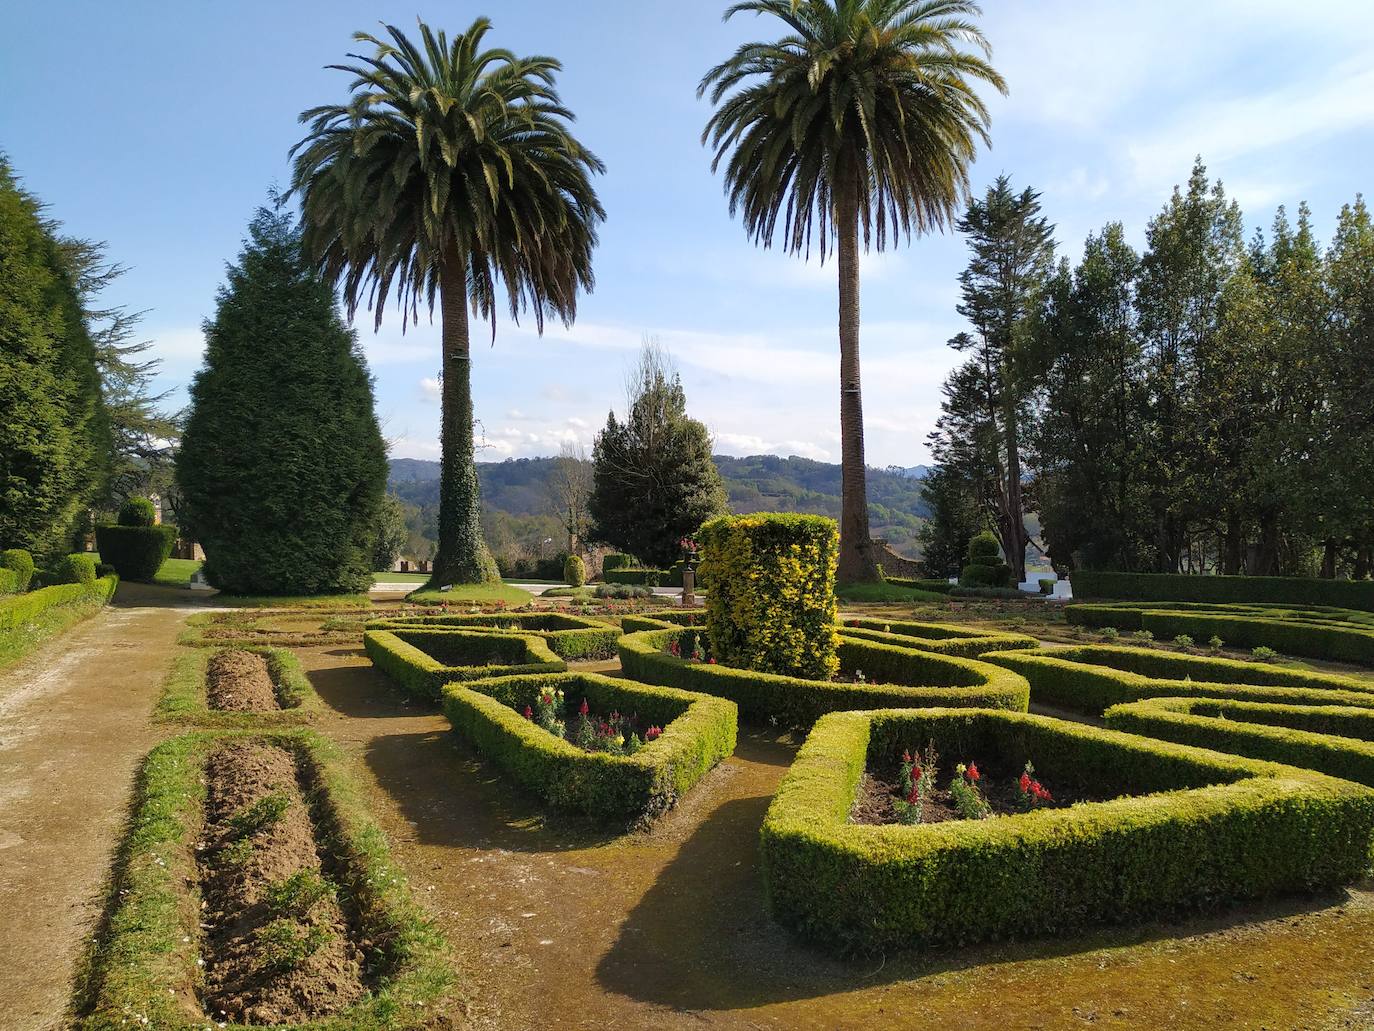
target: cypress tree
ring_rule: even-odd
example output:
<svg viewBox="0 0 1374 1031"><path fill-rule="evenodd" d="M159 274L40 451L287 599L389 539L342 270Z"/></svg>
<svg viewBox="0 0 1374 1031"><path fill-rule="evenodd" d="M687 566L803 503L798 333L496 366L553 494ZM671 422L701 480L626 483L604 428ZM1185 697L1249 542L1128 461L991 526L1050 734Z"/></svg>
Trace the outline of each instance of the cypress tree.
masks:
<svg viewBox="0 0 1374 1031"><path fill-rule="evenodd" d="M38 201L18 186L7 159L0 155L0 549L18 547L46 557L68 550L70 530L83 507L102 492L109 467L110 435L104 411L94 347L62 249Z"/></svg>
<svg viewBox="0 0 1374 1031"><path fill-rule="evenodd" d="M215 317L205 324L207 354L191 388L191 408L177 461L183 520L205 549L207 580L231 593L301 595L362 591L370 586L373 547L386 476L386 451L374 411L372 385L354 333L342 321L333 292L303 258L299 230L287 213L261 208L250 225L248 241L218 295Z"/></svg>

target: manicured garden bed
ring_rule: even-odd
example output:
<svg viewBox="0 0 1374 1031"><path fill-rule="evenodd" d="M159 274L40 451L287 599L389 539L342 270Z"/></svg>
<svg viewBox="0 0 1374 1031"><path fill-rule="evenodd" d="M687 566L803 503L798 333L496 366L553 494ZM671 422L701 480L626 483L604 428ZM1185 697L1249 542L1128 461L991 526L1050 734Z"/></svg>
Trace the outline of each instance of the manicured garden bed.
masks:
<svg viewBox="0 0 1374 1031"><path fill-rule="evenodd" d="M1350 883L1368 872L1374 821L1374 791L1319 774L1019 712L904 709L830 714L816 724L770 806L760 837L763 873L771 911L779 921L810 941L845 952L873 952L902 947L1065 933L1081 926L1154 919L1280 893L1319 891ZM1086 784L1101 796L1133 796L1011 816L913 826L865 826L850 821L860 779L868 767L930 743L946 756L965 756L1014 770L1029 759L1047 783Z"/></svg>
<svg viewBox="0 0 1374 1031"><path fill-rule="evenodd" d="M479 631L491 631L533 634L542 637L553 653L566 660L605 659L615 655L615 645L622 631L613 625L589 618L556 612L530 612L532 613L403 616L367 623L367 629L427 628L432 629L454 628Z"/></svg>
<svg viewBox="0 0 1374 1031"><path fill-rule="evenodd" d="M1195 656L1142 648L1091 645L1050 647L1035 651L992 652L983 656L981 660L1017 672L1030 682L1032 699L1038 703L1096 716L1112 705L1158 696L1222 697L1237 700L1291 704L1327 704L1374 708L1374 683L1353 677L1215 657Z"/></svg>
<svg viewBox="0 0 1374 1031"><path fill-rule="evenodd" d="M844 619L840 631L843 636L914 648L949 655L975 658L987 652L1037 647L1038 641L1027 635L947 623L918 622L855 617Z"/></svg>
<svg viewBox="0 0 1374 1031"><path fill-rule="evenodd" d="M79 1023L86 1030L140 1027L194 1031L225 1022L353 1031L428 1027L452 980L442 940L413 901L335 748L313 733L298 730L272 733L193 732L162 743L149 754L139 775L132 823L117 862L109 918L91 954Z"/></svg>
<svg viewBox="0 0 1374 1031"><path fill-rule="evenodd" d="M225 648L188 648L176 657L165 681L156 712L158 719L210 727L258 727L297 724L311 720L319 713L320 702L294 654L287 650L262 646L237 646Z"/></svg>
<svg viewBox="0 0 1374 1031"><path fill-rule="evenodd" d="M704 632L695 628L645 630L620 638L619 649L623 671L635 680L728 698L738 704L741 717L791 727L808 727L827 712L870 708L936 706L1001 708L1025 711L1030 688L1022 676L981 662L866 641L842 640L839 645L840 679L828 681L809 680L728 667L706 661L692 661L691 654L706 645Z"/></svg>
<svg viewBox="0 0 1374 1031"><path fill-rule="evenodd" d="M434 701L441 700L441 690L446 683L511 675L565 672L567 664L551 651L543 639L539 636L479 630L439 629L367 630L364 635L364 647L373 664L412 694Z"/></svg>
<svg viewBox="0 0 1374 1031"><path fill-rule="evenodd" d="M533 601L534 596L525 590L503 583L492 584L454 585L448 591L423 587L408 594L406 600L416 604L449 606L454 605L476 605L502 608L526 605Z"/></svg>
<svg viewBox="0 0 1374 1031"><path fill-rule="evenodd" d="M550 806L609 822L644 825L669 809L713 767L733 752L736 739L736 706L731 702L706 695L590 674L567 673L556 675L522 675L447 684L443 693L443 710L456 731L522 786L543 798ZM566 701L569 721L584 702L588 717L605 720L610 713L625 714L637 727L658 729L630 754L615 754L609 750L590 750L545 729L535 720L541 697L559 692Z"/></svg>

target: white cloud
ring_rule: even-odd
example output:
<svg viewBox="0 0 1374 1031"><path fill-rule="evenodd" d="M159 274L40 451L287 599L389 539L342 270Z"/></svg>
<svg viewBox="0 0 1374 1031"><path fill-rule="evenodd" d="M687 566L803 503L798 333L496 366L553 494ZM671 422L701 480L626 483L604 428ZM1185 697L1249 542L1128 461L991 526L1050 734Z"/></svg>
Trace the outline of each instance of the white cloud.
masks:
<svg viewBox="0 0 1374 1031"><path fill-rule="evenodd" d="M831 461L831 452L808 440L769 440L756 435L728 432L714 434L716 450L721 453L743 456L762 454L775 454L783 457L798 456L821 461Z"/></svg>
<svg viewBox="0 0 1374 1031"><path fill-rule="evenodd" d="M433 377L422 377L419 382L420 391L422 400L432 403L436 403L441 399L442 385L440 379Z"/></svg>

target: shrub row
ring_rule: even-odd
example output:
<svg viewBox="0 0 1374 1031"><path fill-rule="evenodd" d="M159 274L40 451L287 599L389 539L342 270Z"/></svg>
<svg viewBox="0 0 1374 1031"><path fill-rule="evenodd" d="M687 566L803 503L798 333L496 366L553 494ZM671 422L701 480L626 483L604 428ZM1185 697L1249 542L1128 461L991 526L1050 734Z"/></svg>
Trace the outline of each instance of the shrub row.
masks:
<svg viewBox="0 0 1374 1031"><path fill-rule="evenodd" d="M398 629L365 631L364 647L372 662L408 692L431 701L441 700L443 686L448 683L510 675L564 672L567 667L540 637L491 631Z"/></svg>
<svg viewBox="0 0 1374 1031"><path fill-rule="evenodd" d="M1168 610L1127 605L1090 605L1069 605L1065 610L1068 623L1092 627L1112 627L1129 630L1148 630L1159 638L1172 638L1182 633L1204 641L1217 636L1229 645L1245 647L1268 647L1287 655L1374 665L1374 627L1365 628L1332 620L1245 614L1237 612L1186 610Z"/></svg>
<svg viewBox="0 0 1374 1031"><path fill-rule="evenodd" d="M196 648L179 652L164 680L162 694L155 711L155 717L162 721L214 728L264 728L302 723L314 719L320 711L321 703L294 653L286 649L254 645L236 645L229 648ZM282 710L263 712L232 712L210 709L207 699L207 667L213 655L226 650L250 651L264 656Z"/></svg>
<svg viewBox="0 0 1374 1031"><path fill-rule="evenodd" d="M916 579L893 577L886 577L885 582L896 586L907 587L934 593L949 594L955 585L950 583L947 579Z"/></svg>
<svg viewBox="0 0 1374 1031"><path fill-rule="evenodd" d="M736 706L722 699L667 688L649 686L592 674L566 674L505 677L450 684L443 689L443 710L456 731L518 783L554 806L610 822L645 825L670 808L711 769L734 751L736 740ZM593 711L633 713L646 723L664 727L662 735L627 757L587 751L552 734L522 715L525 706L533 706L541 690L562 689L571 705L587 699Z"/></svg>
<svg viewBox="0 0 1374 1031"><path fill-rule="evenodd" d="M651 587L663 586L668 574L667 570L651 568L627 567L610 569L603 569L602 580L607 583L633 585ZM681 586L680 578L677 586Z"/></svg>
<svg viewBox="0 0 1374 1031"><path fill-rule="evenodd" d="M0 599L0 634L9 633L35 620L50 610L59 607L94 602L102 605L108 602L114 594L119 581L117 576L107 576L84 583L69 583L46 587L28 593Z"/></svg>
<svg viewBox="0 0 1374 1031"><path fill-rule="evenodd" d="M1368 869L1374 822L1374 791L1315 773L1022 713L906 710L831 714L816 724L770 806L761 833L761 860L769 907L778 920L809 940L848 952L1058 933L1082 926L1145 920L1278 893L1329 889L1359 879ZM1137 795L983 821L964 820L916 826L860 826L847 820L867 762L924 747L929 740L947 757L978 758L1012 770L1029 758L1048 782L1091 782L1099 792Z"/></svg>
<svg viewBox="0 0 1374 1031"><path fill-rule="evenodd" d="M647 614L638 615L630 614L621 618L622 627L625 634L647 630L669 628L675 626L687 626L704 627L706 623L706 613L701 610L660 610Z"/></svg>
<svg viewBox="0 0 1374 1031"><path fill-rule="evenodd" d="M618 641L622 671L636 680L730 699L738 705L741 717L788 726L808 727L827 712L868 708L938 706L1001 708L1025 711L1030 689L1022 676L980 662L866 641L841 640L838 650L842 676L862 671L865 682L808 680L677 658L665 650L675 640L684 654L690 653L702 630L684 628L649 630L626 635Z"/></svg>
<svg viewBox="0 0 1374 1031"><path fill-rule="evenodd" d="M429 628L457 628L479 631L513 632L523 634L534 634L542 637L554 654L566 660L605 659L616 655L616 642L622 631L613 625L596 620L557 612L465 615L408 616L369 622L366 629Z"/></svg>
<svg viewBox="0 0 1374 1031"><path fill-rule="evenodd" d="M147 583L152 582L162 565L170 555L177 538L177 527L166 524L143 526L113 525L96 527L96 542L101 561L113 567L122 580Z"/></svg>
<svg viewBox="0 0 1374 1031"><path fill-rule="evenodd" d="M1158 601L1230 602L1263 602L1326 605L1374 611L1374 581L1343 581L1311 578L1104 572L1078 570L1071 575L1074 598Z"/></svg>
<svg viewBox="0 0 1374 1031"><path fill-rule="evenodd" d="M1027 635L969 627L965 625L861 618L844 619L840 633L845 636L957 656L975 658L987 652L1037 647L1038 641Z"/></svg>
<svg viewBox="0 0 1374 1031"><path fill-rule="evenodd" d="M1107 725L1113 729L1310 769L1374 787L1374 709L1327 705L1291 705L1204 698L1173 698L1163 697L1114 706L1103 715Z"/></svg>
<svg viewBox="0 0 1374 1031"><path fill-rule="evenodd" d="M1138 648L1107 646L1064 646L1032 651L986 653L981 660L1016 672L1028 679L1035 702L1096 716L1113 705L1162 696L1222 697L1237 700L1291 704L1330 704L1374 707L1374 684L1357 678L1220 658L1196 656Z"/></svg>
<svg viewBox="0 0 1374 1031"><path fill-rule="evenodd" d="M451 989L453 979L442 937L412 899L405 876L391 860L386 840L367 812L363 795L345 771L345 763L336 747L310 731L268 733L195 731L161 743L147 756L138 775L133 816L117 862L108 919L85 974L83 997L90 1001L78 1024L86 1031L113 1031L139 1025L167 1031L198 1031L214 1022L188 1005L200 980L198 964L201 935L195 852L206 794L204 766L210 752L232 741L253 740L294 750L308 788L321 838L330 853L329 873L350 901L359 926L359 939L369 942L369 992L342 1012L294 1026L305 1031L363 1031L383 1027L401 1030L431 1026L436 1006Z"/></svg>

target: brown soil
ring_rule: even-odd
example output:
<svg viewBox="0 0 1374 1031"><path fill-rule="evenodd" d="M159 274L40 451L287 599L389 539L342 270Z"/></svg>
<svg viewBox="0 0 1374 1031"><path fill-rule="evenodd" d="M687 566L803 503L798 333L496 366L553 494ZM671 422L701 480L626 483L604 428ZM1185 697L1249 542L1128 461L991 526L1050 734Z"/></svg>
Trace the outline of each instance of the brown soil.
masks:
<svg viewBox="0 0 1374 1031"><path fill-rule="evenodd" d="M850 817L852 823L871 825L894 824L900 822L894 803L902 794L897 777L885 779L872 771L866 771L859 783ZM985 776L979 786L995 817L1017 815L1024 812L1021 793L1015 778ZM923 802L920 824L929 824L968 819L955 807L952 794L947 789L937 788ZM1074 791L1052 790L1053 801L1039 803L1038 808L1065 808L1077 802L1094 800ZM949 770L936 776L936 784L947 784L954 774Z"/></svg>
<svg viewBox="0 0 1374 1031"><path fill-rule="evenodd" d="M258 653L241 650L224 650L213 655L207 665L207 694L210 707L214 710L244 712L263 712L279 710L280 705L265 657Z"/></svg>
<svg viewBox="0 0 1374 1031"><path fill-rule="evenodd" d="M341 1009L362 995L361 954L350 939L346 920L337 902L328 894L303 911L283 913L266 900L270 888L303 871L319 877L321 864L312 822L300 787L294 756L280 748L247 742L225 747L212 755L207 764L206 824L200 853L204 903L205 1009L214 1019L256 1023L296 1023ZM319 940L287 959L275 961L266 937L279 929L294 937ZM273 800L285 800L286 810L274 819L244 827L243 818Z"/></svg>

